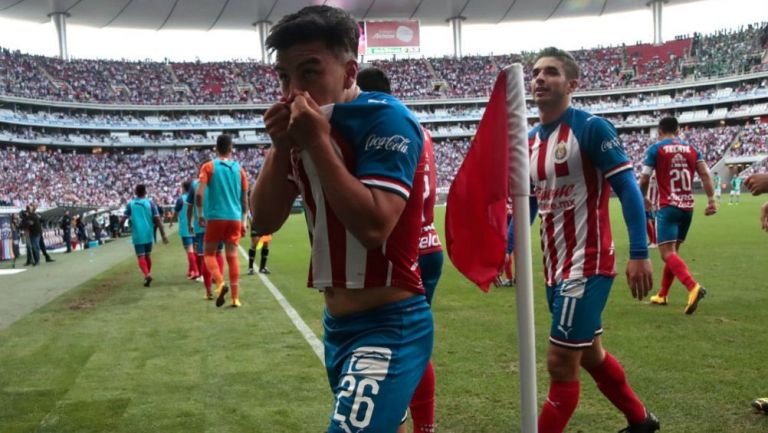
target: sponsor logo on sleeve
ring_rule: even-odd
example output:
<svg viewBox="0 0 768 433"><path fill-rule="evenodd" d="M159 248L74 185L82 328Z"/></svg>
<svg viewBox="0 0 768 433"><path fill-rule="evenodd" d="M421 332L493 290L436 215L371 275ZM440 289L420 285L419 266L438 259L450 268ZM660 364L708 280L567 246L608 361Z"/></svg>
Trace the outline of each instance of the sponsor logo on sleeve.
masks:
<svg viewBox="0 0 768 433"><path fill-rule="evenodd" d="M366 151L376 150L395 151L403 153L407 153L411 140L401 135L396 135L385 137L381 137L374 135L370 135L366 141L365 146Z"/></svg>

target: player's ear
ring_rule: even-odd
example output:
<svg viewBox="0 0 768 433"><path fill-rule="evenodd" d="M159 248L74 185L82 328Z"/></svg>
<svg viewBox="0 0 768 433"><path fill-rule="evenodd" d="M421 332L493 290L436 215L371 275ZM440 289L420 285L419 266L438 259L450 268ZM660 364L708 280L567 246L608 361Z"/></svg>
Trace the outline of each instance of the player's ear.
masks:
<svg viewBox="0 0 768 433"><path fill-rule="evenodd" d="M359 65L356 59L350 59L345 62L344 68L345 72L344 83L344 90L350 89L351 87L355 85L356 79L357 74L359 69Z"/></svg>
<svg viewBox="0 0 768 433"><path fill-rule="evenodd" d="M578 83L578 79L574 78L575 79L569 79L568 81L569 93L571 93L575 92L578 87L579 81Z"/></svg>

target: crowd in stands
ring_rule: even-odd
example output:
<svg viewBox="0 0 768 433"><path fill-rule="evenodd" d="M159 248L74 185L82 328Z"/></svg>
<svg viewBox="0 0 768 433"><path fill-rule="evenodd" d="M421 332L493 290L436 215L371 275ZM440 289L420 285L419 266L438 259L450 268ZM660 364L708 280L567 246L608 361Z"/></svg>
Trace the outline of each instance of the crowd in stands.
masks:
<svg viewBox="0 0 768 433"><path fill-rule="evenodd" d="M168 62L138 62L114 60L64 60L0 49L0 94L31 98L81 102L145 104L226 104L265 103L276 101L280 95L279 83L273 67L253 61L201 62L174 63ZM677 39L660 46L643 45L606 47L572 51L582 69L581 90L610 89L678 81L689 77L700 78L768 70L768 65L763 63L765 22L709 35L694 34L690 39ZM394 94L405 99L486 97L500 68L514 62L522 62L526 70L531 70L535 52L494 56L473 56L372 61L372 64L385 70L391 78Z"/></svg>
<svg viewBox="0 0 768 433"><path fill-rule="evenodd" d="M768 123L758 123L744 126L736 142L729 153L729 156L745 156L768 155Z"/></svg>
<svg viewBox="0 0 768 433"><path fill-rule="evenodd" d="M5 147L0 149L0 170L5 181L0 185L0 201L17 205L36 203L43 207L59 204L107 205L118 206L130 198L133 186L140 182L147 184L151 195L161 204L171 204L176 196L180 182L196 175L199 162L212 155L209 151L180 150L161 152L147 150L143 153L105 152L97 154L85 154L57 149L40 152L23 148ZM728 156L762 154L768 153L768 124L750 126L694 127L685 127L681 135L699 149L710 166L722 158L728 150ZM450 134L442 134L442 138L436 138L434 148L439 188L448 188L470 146L470 136L450 138ZM619 134L638 174L647 148L654 141L648 133L634 131ZM265 147L236 147L235 156L244 166L252 182L262 165ZM436 137L447 131L439 130L432 131ZM460 129L469 125L455 125Z"/></svg>
<svg viewBox="0 0 768 433"><path fill-rule="evenodd" d="M200 163L214 156L212 150L196 151L181 150L174 152L159 153L152 151L141 153L106 152L98 154L86 154L53 150L41 152L12 147L1 147L0 152L0 170L3 174L3 181L0 185L0 196L3 202L19 207L33 202L42 208L66 204L109 206L121 206L131 198L136 184L143 183L147 185L149 195L161 205L173 204L180 191L180 182L197 176ZM249 177L249 183L254 181L263 161L264 147L235 148L235 157L243 166Z"/></svg>

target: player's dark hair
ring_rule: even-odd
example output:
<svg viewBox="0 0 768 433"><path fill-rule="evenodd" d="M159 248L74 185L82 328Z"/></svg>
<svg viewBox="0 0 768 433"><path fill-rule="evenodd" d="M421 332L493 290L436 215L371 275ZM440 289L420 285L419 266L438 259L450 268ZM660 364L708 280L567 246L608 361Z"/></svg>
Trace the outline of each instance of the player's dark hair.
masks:
<svg viewBox="0 0 768 433"><path fill-rule="evenodd" d="M187 180L186 180L182 182L182 191L184 192L188 192L191 186L191 181Z"/></svg>
<svg viewBox="0 0 768 433"><path fill-rule="evenodd" d="M658 126L660 133L668 134L672 134L677 133L679 129L679 125L677 120L675 117L669 116L670 117L665 117L660 120Z"/></svg>
<svg viewBox="0 0 768 433"><path fill-rule="evenodd" d="M376 91L391 94L391 87L389 79L384 71L376 67L367 67L359 72L357 76L357 83L361 90L366 91Z"/></svg>
<svg viewBox="0 0 768 433"><path fill-rule="evenodd" d="M135 188L135 193L137 197L144 197L146 194L146 186L143 184L138 184Z"/></svg>
<svg viewBox="0 0 768 433"><path fill-rule="evenodd" d="M552 57L562 62L565 73L567 79L580 79L580 69L574 57L570 52L554 47L548 47L541 50L536 57L534 63L540 59L546 57Z"/></svg>
<svg viewBox="0 0 768 433"><path fill-rule="evenodd" d="M216 150L219 155L223 155L228 154L232 147L232 137L227 134L222 134L218 136L216 144Z"/></svg>
<svg viewBox="0 0 768 433"><path fill-rule="evenodd" d="M322 5L317 5L306 7L295 13L284 16L276 25L271 28L270 33L265 42L267 49L271 52L286 50L297 44L321 41L330 49L340 54L357 58L359 38L359 30L356 21L343 9Z"/></svg>

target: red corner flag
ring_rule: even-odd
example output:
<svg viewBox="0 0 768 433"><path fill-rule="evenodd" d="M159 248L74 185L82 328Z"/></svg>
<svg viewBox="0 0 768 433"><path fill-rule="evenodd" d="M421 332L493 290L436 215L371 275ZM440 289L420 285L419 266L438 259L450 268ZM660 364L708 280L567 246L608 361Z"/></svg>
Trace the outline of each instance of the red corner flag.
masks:
<svg viewBox="0 0 768 433"><path fill-rule="evenodd" d="M488 103L466 157L458 171L448 193L445 222L446 244L449 257L457 269L486 293L504 263L507 239L506 204L508 194L509 162L507 95L507 69L498 75Z"/></svg>

